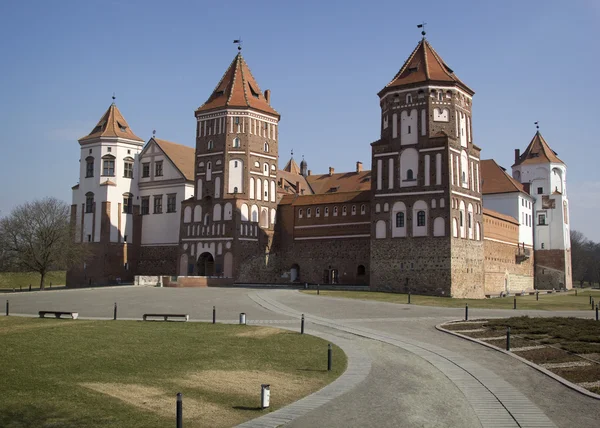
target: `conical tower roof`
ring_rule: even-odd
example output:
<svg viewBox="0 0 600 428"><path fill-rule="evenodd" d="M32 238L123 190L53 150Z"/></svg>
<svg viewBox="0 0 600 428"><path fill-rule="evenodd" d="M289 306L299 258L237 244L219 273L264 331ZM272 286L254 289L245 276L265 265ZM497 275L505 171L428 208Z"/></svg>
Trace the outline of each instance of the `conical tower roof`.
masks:
<svg viewBox="0 0 600 428"><path fill-rule="evenodd" d="M444 84L453 83L460 87L473 96L474 91L465 84L455 75L453 71L435 51L424 37L418 44L399 71L394 77L379 94L380 98L387 90L403 86L410 85L414 86L425 83L432 84Z"/></svg>
<svg viewBox="0 0 600 428"><path fill-rule="evenodd" d="M301 172L299 167L295 160L294 160L292 156L283 169L283 171L299 175Z"/></svg>
<svg viewBox="0 0 600 428"><path fill-rule="evenodd" d="M101 137L118 137L138 141L144 144L144 140L134 134L123 116L114 102L113 102L90 133L86 136L79 139L79 142L83 142Z"/></svg>
<svg viewBox="0 0 600 428"><path fill-rule="evenodd" d="M550 163L564 163L549 146L539 131L537 131L530 143L524 152L513 166L525 164Z"/></svg>
<svg viewBox="0 0 600 428"><path fill-rule="evenodd" d="M201 112L213 110L226 107L233 107L252 108L273 115L280 116L276 110L272 108L259 87L241 53L238 53L226 71L211 95L206 102L197 109L196 112Z"/></svg>

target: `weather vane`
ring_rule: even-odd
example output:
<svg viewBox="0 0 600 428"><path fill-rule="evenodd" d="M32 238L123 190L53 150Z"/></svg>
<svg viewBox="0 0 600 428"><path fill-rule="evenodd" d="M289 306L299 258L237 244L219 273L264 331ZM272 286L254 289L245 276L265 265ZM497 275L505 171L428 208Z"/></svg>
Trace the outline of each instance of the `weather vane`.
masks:
<svg viewBox="0 0 600 428"><path fill-rule="evenodd" d="M425 27L428 24L424 22L421 23L423 24L418 24L417 26L418 28L422 28L422 29L421 33L423 37L424 39L426 34Z"/></svg>
<svg viewBox="0 0 600 428"><path fill-rule="evenodd" d="M156 130L153 130L152 132L153 138L155 138L156 132Z"/></svg>
<svg viewBox="0 0 600 428"><path fill-rule="evenodd" d="M116 98L115 93L115 92L114 91L112 97L113 103Z"/></svg>
<svg viewBox="0 0 600 428"><path fill-rule="evenodd" d="M537 121L533 123L536 125L536 129L539 130L539 122Z"/></svg>
<svg viewBox="0 0 600 428"><path fill-rule="evenodd" d="M239 39L235 39L233 42L233 43L238 45L238 51L241 51L242 49L242 41L240 37Z"/></svg>
<svg viewBox="0 0 600 428"><path fill-rule="evenodd" d="M291 157L293 157L294 153L292 148L291 153Z"/></svg>

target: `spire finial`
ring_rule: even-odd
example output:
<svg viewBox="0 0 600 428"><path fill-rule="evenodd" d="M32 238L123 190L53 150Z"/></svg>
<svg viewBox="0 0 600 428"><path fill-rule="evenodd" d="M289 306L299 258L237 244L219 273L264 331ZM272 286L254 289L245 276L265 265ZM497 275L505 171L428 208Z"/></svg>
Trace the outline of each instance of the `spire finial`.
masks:
<svg viewBox="0 0 600 428"><path fill-rule="evenodd" d="M155 138L156 132L156 130L153 130L152 133L152 138Z"/></svg>
<svg viewBox="0 0 600 428"><path fill-rule="evenodd" d="M421 34L424 40L426 34L425 27L427 24L426 22L422 22L422 23L417 25L417 28L421 28L422 29Z"/></svg>
<svg viewBox="0 0 600 428"><path fill-rule="evenodd" d="M115 93L114 91L112 96L113 104L115 103L116 95L115 97Z"/></svg>
<svg viewBox="0 0 600 428"><path fill-rule="evenodd" d="M533 123L536 125L536 129L539 133L539 122L537 121Z"/></svg>
<svg viewBox="0 0 600 428"><path fill-rule="evenodd" d="M293 158L294 153L292 148L291 153L291 157Z"/></svg>
<svg viewBox="0 0 600 428"><path fill-rule="evenodd" d="M242 41L240 37L239 39L235 39L233 42L233 43L238 45L237 49L239 50L237 51L241 51L242 49Z"/></svg>

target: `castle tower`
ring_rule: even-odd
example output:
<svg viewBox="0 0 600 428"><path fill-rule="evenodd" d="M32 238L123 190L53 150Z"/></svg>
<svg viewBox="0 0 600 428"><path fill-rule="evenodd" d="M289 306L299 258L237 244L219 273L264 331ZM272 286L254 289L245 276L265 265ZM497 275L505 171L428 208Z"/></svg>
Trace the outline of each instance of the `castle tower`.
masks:
<svg viewBox="0 0 600 428"><path fill-rule="evenodd" d="M185 202L183 223L180 235L183 249L180 255L179 275L187 275L237 277L237 270L241 263L252 255L268 252L272 241L277 206L278 126L280 115L270 106L270 90L262 92L243 57L238 53L206 102L196 110L196 184L194 198Z"/></svg>
<svg viewBox="0 0 600 428"><path fill-rule="evenodd" d="M381 111L381 138L372 144L372 194L371 287L375 289L459 297L483 297L484 289L482 210L479 161L481 149L473 143L471 118L473 90L462 82L431 46L427 40L423 38L391 81L379 92Z"/></svg>
<svg viewBox="0 0 600 428"><path fill-rule="evenodd" d="M513 177L527 187L531 196L535 197L534 208L535 288L546 289L572 288L571 255L569 217L569 209L566 184L566 165L549 146L538 130L522 156L519 150L515 150L515 163L512 167Z"/></svg>
<svg viewBox="0 0 600 428"><path fill-rule="evenodd" d="M79 140L81 153L80 158L80 183L73 187L73 202L71 208L71 221L73 228L75 241L87 244L91 255L89 261L83 266L74 268L67 273L67 286L77 286L93 284L105 284L132 280L140 238L140 231L137 218L139 205L136 198L138 185L137 168L138 156L144 144L143 140L134 134L115 103L113 102L90 133Z"/></svg>

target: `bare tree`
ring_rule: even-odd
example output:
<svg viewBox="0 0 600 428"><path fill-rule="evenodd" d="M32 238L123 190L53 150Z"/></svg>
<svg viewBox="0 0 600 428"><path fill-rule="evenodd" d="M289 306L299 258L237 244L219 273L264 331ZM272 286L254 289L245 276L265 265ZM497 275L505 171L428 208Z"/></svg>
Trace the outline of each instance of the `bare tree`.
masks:
<svg viewBox="0 0 600 428"><path fill-rule="evenodd" d="M84 248L74 242L70 225L70 208L66 203L55 198L48 197L18 206L7 217L0 219L0 244L4 249L9 260L8 263L21 269L38 272L40 276L40 290L45 288L45 276L52 269L66 269L74 264L83 262L85 255Z"/></svg>

